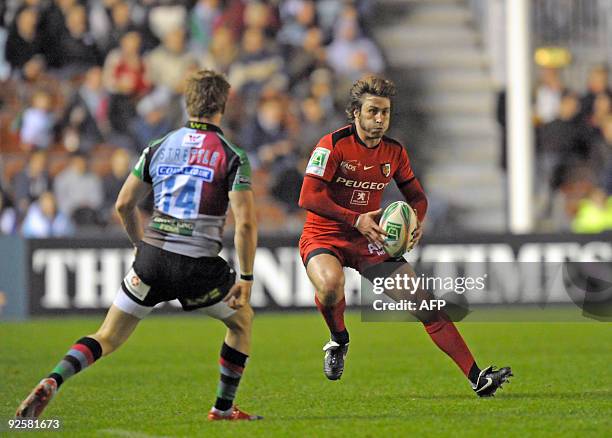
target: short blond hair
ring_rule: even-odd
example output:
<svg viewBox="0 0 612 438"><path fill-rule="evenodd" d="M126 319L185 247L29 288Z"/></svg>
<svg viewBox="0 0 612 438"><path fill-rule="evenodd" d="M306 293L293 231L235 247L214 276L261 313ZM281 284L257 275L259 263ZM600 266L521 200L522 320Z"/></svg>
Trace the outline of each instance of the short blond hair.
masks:
<svg viewBox="0 0 612 438"><path fill-rule="evenodd" d="M191 75L186 81L186 85L184 94L186 103L187 112L190 117L199 118L207 118L219 113L224 112L229 93L230 85L226 79L222 74L209 70L201 70Z"/></svg>

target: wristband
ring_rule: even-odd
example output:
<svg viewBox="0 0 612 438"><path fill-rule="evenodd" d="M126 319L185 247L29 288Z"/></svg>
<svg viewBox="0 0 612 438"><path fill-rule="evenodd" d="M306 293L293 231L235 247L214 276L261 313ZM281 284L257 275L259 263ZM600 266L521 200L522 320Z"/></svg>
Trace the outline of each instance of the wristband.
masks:
<svg viewBox="0 0 612 438"><path fill-rule="evenodd" d="M254 277L253 274L241 274L240 277L240 279L244 281L248 281L250 282L254 281Z"/></svg>

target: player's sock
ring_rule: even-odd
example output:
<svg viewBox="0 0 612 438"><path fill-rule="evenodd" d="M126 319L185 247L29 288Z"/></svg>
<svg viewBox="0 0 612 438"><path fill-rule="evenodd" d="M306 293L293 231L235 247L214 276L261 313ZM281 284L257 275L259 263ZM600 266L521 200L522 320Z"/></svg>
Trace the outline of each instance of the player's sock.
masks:
<svg viewBox="0 0 612 438"><path fill-rule="evenodd" d="M324 306L315 295L315 302L318 309L324 318L330 331L331 339L339 344L349 344L349 334L344 323L344 313L346 305L345 299L344 297L337 303L331 306Z"/></svg>
<svg viewBox="0 0 612 438"><path fill-rule="evenodd" d="M48 377L52 378L56 380L58 389L63 382L75 374L83 370L92 364L102 356L102 348L98 341L89 337L83 337L76 342L65 355L61 362L59 362Z"/></svg>
<svg viewBox="0 0 612 438"><path fill-rule="evenodd" d="M219 363L220 365L220 380L217 391L217 398L214 407L217 411L226 412L231 411L238 387L248 356L236 350L229 346L224 342L221 350Z"/></svg>
<svg viewBox="0 0 612 438"><path fill-rule="evenodd" d="M473 382L473 373L476 369L476 380L480 371L469 349L462 338L453 322L442 312L438 312L438 318L434 321L424 323L425 329L435 344L450 357L460 368L468 379Z"/></svg>
<svg viewBox="0 0 612 438"><path fill-rule="evenodd" d="M475 361L468 374L468 378L472 384L473 382L474 386L477 383L479 375L481 371L479 367L477 365Z"/></svg>

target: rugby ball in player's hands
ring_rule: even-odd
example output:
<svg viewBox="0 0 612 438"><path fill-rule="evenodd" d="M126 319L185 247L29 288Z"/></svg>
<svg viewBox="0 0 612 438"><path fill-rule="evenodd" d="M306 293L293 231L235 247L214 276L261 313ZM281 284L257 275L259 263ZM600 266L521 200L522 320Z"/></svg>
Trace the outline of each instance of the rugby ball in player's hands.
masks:
<svg viewBox="0 0 612 438"><path fill-rule="evenodd" d="M385 251L392 257L399 257L408 251L412 249L413 233L417 226L418 220L417 216L413 208L407 203L403 201L397 201L390 204L383 212L378 225L387 233L383 246Z"/></svg>

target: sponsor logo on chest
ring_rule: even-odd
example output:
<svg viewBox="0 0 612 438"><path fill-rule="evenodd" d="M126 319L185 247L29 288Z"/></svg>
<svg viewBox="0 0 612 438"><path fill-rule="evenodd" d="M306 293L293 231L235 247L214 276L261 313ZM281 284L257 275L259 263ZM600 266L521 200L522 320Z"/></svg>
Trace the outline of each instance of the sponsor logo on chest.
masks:
<svg viewBox="0 0 612 438"><path fill-rule="evenodd" d="M373 190L382 190L390 183L386 182L366 181L360 181L346 178L342 177L336 177L335 182L343 185L347 187L366 189Z"/></svg>
<svg viewBox="0 0 612 438"><path fill-rule="evenodd" d="M347 161L342 161L340 164L340 168L342 169L343 173L347 174L349 172L354 172L358 170L361 166L361 163L357 160L349 160Z"/></svg>

